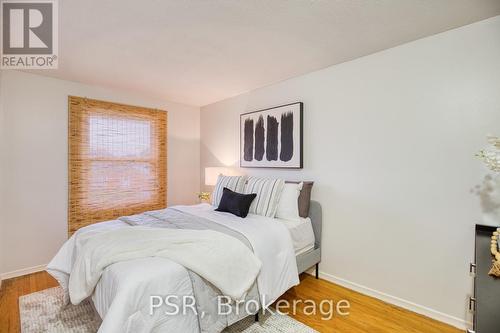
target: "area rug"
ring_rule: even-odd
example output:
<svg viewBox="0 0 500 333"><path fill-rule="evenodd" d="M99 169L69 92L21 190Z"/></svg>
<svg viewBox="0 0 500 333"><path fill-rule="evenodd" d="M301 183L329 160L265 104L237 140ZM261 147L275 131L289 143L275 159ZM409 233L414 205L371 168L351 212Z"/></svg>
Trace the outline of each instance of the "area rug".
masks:
<svg viewBox="0 0 500 333"><path fill-rule="evenodd" d="M22 333L39 333L43 332L52 333L96 333L102 321L89 301L85 301L78 305L69 305L63 308L63 290L59 287L55 287L20 297L19 299L21 330ZM224 330L224 333L235 333L239 332L246 333L316 333L318 332L288 316L283 315L266 313L265 315L260 315L260 322L255 322L253 316L248 317Z"/></svg>

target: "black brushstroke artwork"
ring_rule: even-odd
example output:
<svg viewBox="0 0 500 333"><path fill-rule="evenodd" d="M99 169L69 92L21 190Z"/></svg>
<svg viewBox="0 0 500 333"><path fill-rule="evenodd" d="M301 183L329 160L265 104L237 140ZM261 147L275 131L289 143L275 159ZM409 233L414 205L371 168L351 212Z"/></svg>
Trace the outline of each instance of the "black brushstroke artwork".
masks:
<svg viewBox="0 0 500 333"><path fill-rule="evenodd" d="M278 160L278 122L276 118L268 115L267 120L266 153L266 157L267 161L274 161Z"/></svg>
<svg viewBox="0 0 500 333"><path fill-rule="evenodd" d="M265 139L264 120L263 116L260 116L257 121L255 129L255 160L260 161L262 161L265 151L264 143Z"/></svg>
<svg viewBox="0 0 500 333"><path fill-rule="evenodd" d="M293 112L286 112L281 115L281 145L280 160L286 162L291 160L293 156L294 151L293 150L294 146L293 137Z"/></svg>
<svg viewBox="0 0 500 333"><path fill-rule="evenodd" d="M251 119L245 119L244 126L244 160L247 161L252 161L253 157L253 150L254 138L253 133L254 121Z"/></svg>
<svg viewBox="0 0 500 333"><path fill-rule="evenodd" d="M268 168L295 168L299 169L303 167L303 103L298 102L245 113L240 115L240 167Z"/></svg>

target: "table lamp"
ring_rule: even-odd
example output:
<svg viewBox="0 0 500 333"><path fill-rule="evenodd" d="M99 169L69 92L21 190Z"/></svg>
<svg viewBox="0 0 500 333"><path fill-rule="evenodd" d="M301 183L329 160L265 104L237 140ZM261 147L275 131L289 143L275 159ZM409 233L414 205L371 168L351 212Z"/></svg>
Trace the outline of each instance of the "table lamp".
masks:
<svg viewBox="0 0 500 333"><path fill-rule="evenodd" d="M219 175L223 175L230 176L237 175L233 169L225 167L206 167L205 170L205 185L211 187L215 186ZM198 198L203 202L209 202L210 198L211 192L198 192Z"/></svg>

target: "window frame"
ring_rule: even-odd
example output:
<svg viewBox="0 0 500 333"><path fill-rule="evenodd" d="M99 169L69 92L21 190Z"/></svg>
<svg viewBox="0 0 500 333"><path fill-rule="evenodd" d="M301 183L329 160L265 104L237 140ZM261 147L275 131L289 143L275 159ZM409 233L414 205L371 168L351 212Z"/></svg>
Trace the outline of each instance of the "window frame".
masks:
<svg viewBox="0 0 500 333"><path fill-rule="evenodd" d="M161 110L98 100L74 96L68 96L68 103L68 221L68 236L72 235L75 231L84 226L103 221L115 219L121 216L132 215L146 211L165 208L167 204L167 122L168 112ZM88 134L89 120L93 113L98 114L106 113L115 114L118 118L122 113L124 118L136 117L149 120L154 126L154 137L156 141L153 148L152 157L141 161L153 164L156 175L154 179L157 190L154 199L149 202L129 205L125 208L112 209L108 208L94 209L83 202L84 194L90 191L84 187L88 185L85 181L89 168L85 166L90 164L94 161L105 159L90 158L89 147L90 138ZM109 158L110 162L139 161L139 159L129 158Z"/></svg>

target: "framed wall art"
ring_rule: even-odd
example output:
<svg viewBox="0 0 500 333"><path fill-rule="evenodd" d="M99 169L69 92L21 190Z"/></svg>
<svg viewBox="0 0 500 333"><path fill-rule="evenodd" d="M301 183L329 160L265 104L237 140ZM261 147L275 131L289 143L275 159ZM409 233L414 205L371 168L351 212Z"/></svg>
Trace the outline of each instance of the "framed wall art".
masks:
<svg viewBox="0 0 500 333"><path fill-rule="evenodd" d="M240 167L246 167L275 168L289 168L298 169L303 167L303 102L299 102L246 113L240 115Z"/></svg>

